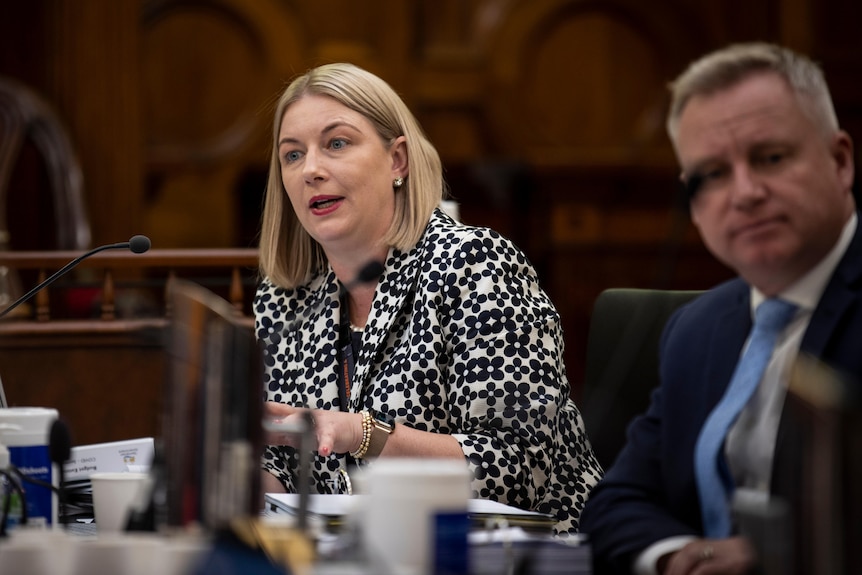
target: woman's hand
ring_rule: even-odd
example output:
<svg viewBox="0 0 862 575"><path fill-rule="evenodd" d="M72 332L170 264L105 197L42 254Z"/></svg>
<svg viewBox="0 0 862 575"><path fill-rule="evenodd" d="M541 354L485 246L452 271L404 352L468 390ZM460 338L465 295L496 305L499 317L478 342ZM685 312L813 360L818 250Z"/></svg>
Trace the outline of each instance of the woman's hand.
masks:
<svg viewBox="0 0 862 575"><path fill-rule="evenodd" d="M333 453L348 453L359 448L362 438L362 413L345 412L332 410L310 410L274 402L265 402L263 420L267 433L265 437L265 445L289 445L298 449L301 438L300 432L304 427L303 419L307 414L311 414L314 424L314 434L317 445L313 447L321 456L328 456ZM459 442L451 435L413 429L407 425L398 425L396 432L392 434L386 444L383 453L388 456L439 457L457 459L463 459L464 455Z"/></svg>
<svg viewBox="0 0 862 575"><path fill-rule="evenodd" d="M321 456L327 456L333 453L346 453L358 449L362 438L362 416L358 413L324 410L310 410L274 402L264 402L264 422L271 422L277 425L269 425L264 442L269 445L287 445L297 448L300 443L300 435L298 431L303 429L303 419L309 412L312 417L316 442L314 448ZM278 427L285 428L280 431Z"/></svg>

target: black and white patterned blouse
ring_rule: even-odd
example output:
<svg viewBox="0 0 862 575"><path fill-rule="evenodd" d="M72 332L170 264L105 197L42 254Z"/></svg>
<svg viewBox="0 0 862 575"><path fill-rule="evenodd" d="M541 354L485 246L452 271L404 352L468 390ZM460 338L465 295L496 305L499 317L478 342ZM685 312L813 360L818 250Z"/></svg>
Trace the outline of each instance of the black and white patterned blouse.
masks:
<svg viewBox="0 0 862 575"><path fill-rule="evenodd" d="M354 412L369 408L394 415L397 424L456 437L472 472L472 495L557 516L557 533L575 533L583 504L602 473L586 436L580 414L569 396L569 386L562 359L563 343L559 315L538 283L537 274L522 252L508 240L488 229L463 226L437 209L417 247L407 252L390 250L362 338L348 409ZM340 316L339 284L330 268L301 287L287 291L263 280L255 299L256 333L265 346L265 399L315 409L340 409L337 347ZM262 465L282 481L288 491L294 491L292 474L299 464L293 448L283 446L267 446ZM315 457L312 473L318 493L332 493L346 454Z"/></svg>

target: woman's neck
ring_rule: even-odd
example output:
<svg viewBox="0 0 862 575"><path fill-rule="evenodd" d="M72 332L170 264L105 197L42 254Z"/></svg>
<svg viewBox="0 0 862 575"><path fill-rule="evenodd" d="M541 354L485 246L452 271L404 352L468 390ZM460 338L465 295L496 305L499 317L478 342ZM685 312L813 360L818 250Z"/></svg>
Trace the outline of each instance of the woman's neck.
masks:
<svg viewBox="0 0 862 575"><path fill-rule="evenodd" d="M356 286L347 291L346 296L348 300L350 324L357 328L364 328L369 317L377 283L376 280L373 284L369 283Z"/></svg>
<svg viewBox="0 0 862 575"><path fill-rule="evenodd" d="M376 278L370 281L357 281L363 267L370 261L376 259L381 262L385 261L388 251L388 248L375 255L370 256L364 259L359 258L339 259L329 258L330 265L346 294L349 307L350 323L357 327L364 327L369 316L376 288L379 280ZM355 261L362 261L361 265L357 266Z"/></svg>

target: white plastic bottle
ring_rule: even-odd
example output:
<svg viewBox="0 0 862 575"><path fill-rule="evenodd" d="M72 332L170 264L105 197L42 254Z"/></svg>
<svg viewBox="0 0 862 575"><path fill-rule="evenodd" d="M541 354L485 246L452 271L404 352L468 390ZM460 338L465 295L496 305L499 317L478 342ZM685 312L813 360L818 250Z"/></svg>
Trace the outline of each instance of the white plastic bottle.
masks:
<svg viewBox="0 0 862 575"><path fill-rule="evenodd" d="M16 528L20 522L21 516L21 502L19 494L5 474L0 474L0 520L2 520L2 513L5 508L7 498L11 498L9 506L9 513L6 518L6 525L5 530L7 533ZM10 457L8 448L0 441L0 472L9 472Z"/></svg>
<svg viewBox="0 0 862 575"><path fill-rule="evenodd" d="M58 473L51 461L48 447L51 424L59 417L56 409L33 407L13 407L0 409L0 440L8 449L11 462L23 476L45 483L58 486ZM58 501L50 488L24 481L23 486L26 491L27 527L48 528L57 525L58 517Z"/></svg>

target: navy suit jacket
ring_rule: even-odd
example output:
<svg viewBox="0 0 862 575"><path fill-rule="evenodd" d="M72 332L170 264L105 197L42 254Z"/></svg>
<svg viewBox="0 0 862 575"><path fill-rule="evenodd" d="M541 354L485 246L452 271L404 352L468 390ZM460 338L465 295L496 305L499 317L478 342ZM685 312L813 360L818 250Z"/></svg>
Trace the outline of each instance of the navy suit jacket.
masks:
<svg viewBox="0 0 862 575"><path fill-rule="evenodd" d="M628 429L626 445L615 462L591 494L582 516L580 530L590 536L596 573L629 573L633 558L653 543L665 538L682 535L702 536L702 526L693 463L694 449L698 434L706 418L724 393L751 327L750 287L739 278L716 287L677 311L665 327L660 346L660 386L653 393L649 411L634 420ZM856 234L829 282L814 312L801 344L801 349L854 376L862 377L862 224L862 218ZM790 440L793 432L785 413L780 424L776 447L774 469L795 470L789 473L773 473L772 492L793 502L801 462L792 460L799 447Z"/></svg>

